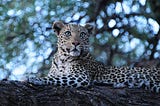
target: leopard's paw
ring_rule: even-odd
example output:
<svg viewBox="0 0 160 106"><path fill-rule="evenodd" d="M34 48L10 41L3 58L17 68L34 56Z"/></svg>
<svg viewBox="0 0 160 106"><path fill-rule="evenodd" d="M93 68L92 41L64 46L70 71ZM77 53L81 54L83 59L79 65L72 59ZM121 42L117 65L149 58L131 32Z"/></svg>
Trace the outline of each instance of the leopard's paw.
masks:
<svg viewBox="0 0 160 106"><path fill-rule="evenodd" d="M28 82L35 85L43 85L43 80L42 82L41 78L31 77L29 79L28 77Z"/></svg>

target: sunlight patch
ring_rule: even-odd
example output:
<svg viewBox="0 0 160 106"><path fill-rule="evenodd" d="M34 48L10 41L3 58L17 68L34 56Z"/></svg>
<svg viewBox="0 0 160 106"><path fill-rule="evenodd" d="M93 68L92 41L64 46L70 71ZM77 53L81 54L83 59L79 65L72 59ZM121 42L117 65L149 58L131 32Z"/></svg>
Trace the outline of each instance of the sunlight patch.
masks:
<svg viewBox="0 0 160 106"><path fill-rule="evenodd" d="M23 65L16 67L13 71L12 73L15 75L21 75L25 73L26 71L26 67Z"/></svg>
<svg viewBox="0 0 160 106"><path fill-rule="evenodd" d="M150 18L149 17L148 21L150 25L151 25L153 29L153 33L156 34L157 34L159 30L159 26L157 22L154 20Z"/></svg>

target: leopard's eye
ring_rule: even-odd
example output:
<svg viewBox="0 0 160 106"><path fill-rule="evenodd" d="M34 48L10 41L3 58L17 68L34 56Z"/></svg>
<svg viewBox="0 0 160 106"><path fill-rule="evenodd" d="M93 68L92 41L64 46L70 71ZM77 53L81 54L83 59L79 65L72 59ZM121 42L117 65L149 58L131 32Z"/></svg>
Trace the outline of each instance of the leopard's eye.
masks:
<svg viewBox="0 0 160 106"><path fill-rule="evenodd" d="M81 32L80 35L81 40L82 39L85 38L86 34L85 32Z"/></svg>
<svg viewBox="0 0 160 106"><path fill-rule="evenodd" d="M71 36L71 32L69 31L67 31L63 34L66 34L64 35L68 37Z"/></svg>

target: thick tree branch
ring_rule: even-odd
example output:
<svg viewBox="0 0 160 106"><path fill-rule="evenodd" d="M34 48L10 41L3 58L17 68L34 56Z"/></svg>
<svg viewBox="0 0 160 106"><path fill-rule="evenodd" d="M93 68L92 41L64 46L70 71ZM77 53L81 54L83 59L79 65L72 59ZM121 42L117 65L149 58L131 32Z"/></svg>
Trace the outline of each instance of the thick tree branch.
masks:
<svg viewBox="0 0 160 106"><path fill-rule="evenodd" d="M25 82L9 81L1 81L0 84L0 104L4 106L18 106L29 105L29 106L33 105L37 106L41 105L66 106L75 106L79 105L88 106L119 106L144 105L150 106L152 105L156 106L160 106L160 96L159 94L151 93L142 89L130 89L126 88L118 89L114 89L113 87L107 86L95 86L88 88L83 89L67 88L54 87L50 85L51 86L37 86L29 84Z"/></svg>

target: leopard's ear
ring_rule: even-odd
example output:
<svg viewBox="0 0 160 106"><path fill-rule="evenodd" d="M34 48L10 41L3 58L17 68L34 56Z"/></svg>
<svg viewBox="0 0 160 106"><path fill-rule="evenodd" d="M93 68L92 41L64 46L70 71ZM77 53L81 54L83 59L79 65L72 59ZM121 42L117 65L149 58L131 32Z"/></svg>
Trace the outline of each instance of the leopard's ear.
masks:
<svg viewBox="0 0 160 106"><path fill-rule="evenodd" d="M54 22L52 27L54 31L58 36L61 30L64 26L64 23L61 21L57 21L55 22Z"/></svg>
<svg viewBox="0 0 160 106"><path fill-rule="evenodd" d="M95 29L94 25L92 25L89 23L88 22L85 26L85 27L88 31L88 32L91 36L94 32L94 27Z"/></svg>

